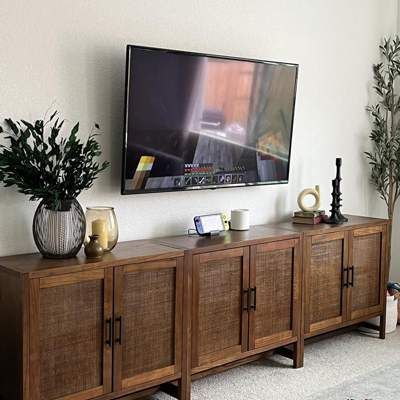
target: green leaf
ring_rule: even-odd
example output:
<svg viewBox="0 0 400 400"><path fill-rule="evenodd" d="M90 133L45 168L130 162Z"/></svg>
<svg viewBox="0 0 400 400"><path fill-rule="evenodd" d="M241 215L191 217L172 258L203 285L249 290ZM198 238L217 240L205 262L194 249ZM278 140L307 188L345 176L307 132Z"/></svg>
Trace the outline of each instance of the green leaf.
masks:
<svg viewBox="0 0 400 400"><path fill-rule="evenodd" d="M78 133L79 129L79 122L77 123L76 124L71 131L71 136L74 136Z"/></svg>
<svg viewBox="0 0 400 400"><path fill-rule="evenodd" d="M6 120L7 125L11 128L15 135L8 135L4 138L9 144L0 145L0 180L7 186L17 186L19 192L26 194L32 200L42 199L50 206L56 210L62 200L73 198L79 195L82 191L91 187L94 181L103 170L110 164L106 162L100 165L97 159L101 154L100 144L96 140L92 134L85 143L76 136L79 130L79 122L74 126L68 138L62 137L60 133L64 121L54 117L57 113L53 113L47 121L38 120L33 123L23 120L14 122L10 119ZM49 134L44 134L46 129Z"/></svg>
<svg viewBox="0 0 400 400"><path fill-rule="evenodd" d="M56 116L58 112L56 109L51 116L50 115L49 121L52 121L55 116Z"/></svg>
<svg viewBox="0 0 400 400"><path fill-rule="evenodd" d="M17 134L19 130L18 128L11 118L7 118L9 119L5 119L5 121L7 124L12 130L15 134Z"/></svg>

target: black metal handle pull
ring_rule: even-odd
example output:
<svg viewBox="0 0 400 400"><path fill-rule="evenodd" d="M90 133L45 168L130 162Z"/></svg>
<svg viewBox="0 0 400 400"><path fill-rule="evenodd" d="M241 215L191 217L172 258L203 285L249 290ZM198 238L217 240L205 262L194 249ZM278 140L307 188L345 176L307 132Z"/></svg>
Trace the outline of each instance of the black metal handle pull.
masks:
<svg viewBox="0 0 400 400"><path fill-rule="evenodd" d="M345 288L349 287L349 268L344 268L342 274L342 284Z"/></svg>
<svg viewBox="0 0 400 400"><path fill-rule="evenodd" d="M109 317L106 321L106 328L107 334L105 342L106 344L107 345L111 347L112 345L112 319L110 318Z"/></svg>
<svg viewBox="0 0 400 400"><path fill-rule="evenodd" d="M354 266L352 266L348 269L351 270L351 281L349 282L349 286L354 287Z"/></svg>
<svg viewBox="0 0 400 400"><path fill-rule="evenodd" d="M245 289L243 290L243 294L242 303L243 311L248 311L249 309L249 289Z"/></svg>
<svg viewBox="0 0 400 400"><path fill-rule="evenodd" d="M250 299L251 297L250 304L250 310L256 310L256 287L252 287L254 288L250 288Z"/></svg>
<svg viewBox="0 0 400 400"><path fill-rule="evenodd" d="M121 346L122 342L122 317L120 316L116 318L115 321L118 325L118 334L115 339L115 343L120 344Z"/></svg>

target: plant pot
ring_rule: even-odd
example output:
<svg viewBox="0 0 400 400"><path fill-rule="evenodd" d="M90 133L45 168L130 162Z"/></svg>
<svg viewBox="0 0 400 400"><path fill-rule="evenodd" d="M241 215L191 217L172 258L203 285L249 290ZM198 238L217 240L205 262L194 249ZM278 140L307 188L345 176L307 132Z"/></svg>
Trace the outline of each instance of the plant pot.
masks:
<svg viewBox="0 0 400 400"><path fill-rule="evenodd" d="M391 333L395 331L396 331L397 324L398 320L398 300L393 296L387 296L386 301L387 301L386 316L386 327L385 329L386 333ZM374 325L379 326L379 317L375 317L367 321Z"/></svg>
<svg viewBox="0 0 400 400"><path fill-rule="evenodd" d="M58 210L52 210L42 201L39 205L35 213L33 221L33 234L36 245L41 254L47 258L68 258L75 257L81 248L84 240L86 228L85 216L81 206L76 199L62 201Z"/></svg>

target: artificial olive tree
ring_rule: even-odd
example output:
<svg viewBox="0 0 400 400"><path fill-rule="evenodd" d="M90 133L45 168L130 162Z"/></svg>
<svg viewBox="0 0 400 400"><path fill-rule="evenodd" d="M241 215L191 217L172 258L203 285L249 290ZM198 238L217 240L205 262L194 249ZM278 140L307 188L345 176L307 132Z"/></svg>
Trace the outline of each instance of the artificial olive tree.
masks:
<svg viewBox="0 0 400 400"><path fill-rule="evenodd" d="M372 150L365 153L371 166L371 180L381 197L387 205L387 213L389 220L388 245L391 250L391 244L395 207L400 195L400 92L399 88L400 80L400 39L397 35L394 39L385 39L380 47L382 58L380 63L373 65L374 83L374 88L378 98L375 104L367 108L372 118L372 129L370 136L372 143ZM390 249L389 251L389 266L391 260Z"/></svg>

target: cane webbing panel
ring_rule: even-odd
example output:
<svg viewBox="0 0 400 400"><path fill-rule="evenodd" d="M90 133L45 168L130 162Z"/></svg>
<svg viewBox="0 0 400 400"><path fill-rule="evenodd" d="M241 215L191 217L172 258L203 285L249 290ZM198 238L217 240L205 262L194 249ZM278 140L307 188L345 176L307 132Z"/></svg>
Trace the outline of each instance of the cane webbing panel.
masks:
<svg viewBox="0 0 400 400"><path fill-rule="evenodd" d="M209 261L201 264L198 271L199 277L198 285L199 293L198 326L198 354L203 355L223 350L241 343L241 304L242 282L242 257L233 257L231 258Z"/></svg>
<svg viewBox="0 0 400 400"><path fill-rule="evenodd" d="M73 284L40 289L40 391L42 400L57 399L66 395L79 392L102 385L103 326L103 280L92 280Z"/></svg>
<svg viewBox="0 0 400 400"><path fill-rule="evenodd" d="M308 281L310 300L310 323L314 323L333 318L342 316L342 280L343 258L343 240L340 239L327 242L317 243L312 245L310 272Z"/></svg>
<svg viewBox="0 0 400 400"><path fill-rule="evenodd" d="M380 304L380 289L380 259L381 237L380 233L377 233L364 236L354 237L353 246L354 283L354 286L352 290L352 309L355 310L366 308Z"/></svg>
<svg viewBox="0 0 400 400"><path fill-rule="evenodd" d="M175 268L168 268L159 270L131 272L124 275L123 290L123 300L122 305L123 309L122 368L122 375L123 379L132 377L138 374L173 365L175 356L175 348L174 344L175 336Z"/></svg>
<svg viewBox="0 0 400 400"><path fill-rule="evenodd" d="M293 248L266 252L258 252L256 259L256 285L257 291L255 321L255 338L261 338L292 329L291 324L292 319L293 275Z"/></svg>

